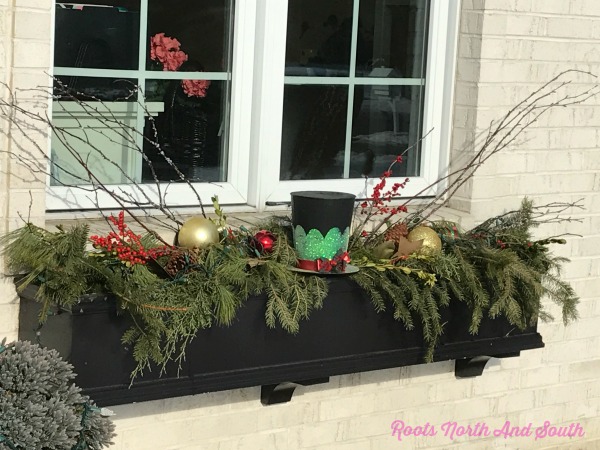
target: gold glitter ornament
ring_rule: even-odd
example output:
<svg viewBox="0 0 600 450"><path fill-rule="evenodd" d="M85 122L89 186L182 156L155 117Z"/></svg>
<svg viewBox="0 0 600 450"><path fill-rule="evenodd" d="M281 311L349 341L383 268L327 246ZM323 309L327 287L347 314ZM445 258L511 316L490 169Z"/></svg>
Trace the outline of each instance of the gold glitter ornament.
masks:
<svg viewBox="0 0 600 450"><path fill-rule="evenodd" d="M416 253L420 255L428 256L432 256L441 252L442 244L441 240L437 233L432 228L425 226L419 226L415 228L408 234L407 239L412 242L421 241L422 239L422 246Z"/></svg>
<svg viewBox="0 0 600 450"><path fill-rule="evenodd" d="M193 217L184 222L178 233L177 241L179 246L189 248L205 248L212 244L218 243L220 239L220 235L217 227L211 220L201 217Z"/></svg>

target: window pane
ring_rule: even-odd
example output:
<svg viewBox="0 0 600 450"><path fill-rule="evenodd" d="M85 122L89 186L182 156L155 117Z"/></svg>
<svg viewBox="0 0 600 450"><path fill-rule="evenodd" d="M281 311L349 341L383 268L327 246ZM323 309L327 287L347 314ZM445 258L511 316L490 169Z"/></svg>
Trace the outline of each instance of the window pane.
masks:
<svg viewBox="0 0 600 450"><path fill-rule="evenodd" d="M111 184L129 183L137 178L140 152L136 150L136 120L139 108L136 95L132 90L135 85L134 80L124 80L78 77L74 84L71 77L61 77L57 82L54 89L55 97L52 113L52 122L57 131L53 133L51 144L51 185L75 185L96 183ZM91 169L96 178L91 179L81 162ZM70 82L77 89L68 88Z"/></svg>
<svg viewBox="0 0 600 450"><path fill-rule="evenodd" d="M352 22L353 0L289 0L288 15L286 53L286 75L307 76L349 76L349 70L352 34Z"/></svg>
<svg viewBox="0 0 600 450"><path fill-rule="evenodd" d="M280 179L330 179L380 176L398 156L414 145L404 156L404 164L396 166L395 176L417 176L420 170L420 139L422 131L422 109L429 0L396 0L310 1L290 0L288 23L281 168ZM315 25L321 17L326 17L320 28ZM323 54L330 54L332 59L322 58Z"/></svg>
<svg viewBox="0 0 600 450"><path fill-rule="evenodd" d="M360 5L356 68L356 75L383 78L424 78L424 72L428 14L428 0L397 0L393 2L383 2L379 0L361 0Z"/></svg>
<svg viewBox="0 0 600 450"><path fill-rule="evenodd" d="M198 71L221 72L228 70L229 38L231 14L232 10L231 0L149 0L148 33L150 48L148 54L148 67L152 70L162 70L165 66L168 71ZM151 51L154 42L154 52Z"/></svg>
<svg viewBox="0 0 600 450"><path fill-rule="evenodd" d="M116 69L137 69L138 65L139 42L139 12L140 8L138 0L104 0L87 2L83 4L56 3L55 30L54 65L61 67Z"/></svg>
<svg viewBox="0 0 600 450"><path fill-rule="evenodd" d="M284 104L280 180L299 179L320 179L339 178L343 177L345 140L347 119L348 87L336 85L286 85L284 92Z"/></svg>
<svg viewBox="0 0 600 450"><path fill-rule="evenodd" d="M374 86L355 86L354 107L355 114L352 127L352 135L350 169L350 177L355 178L367 175L371 177L379 177L395 159L397 155L403 154L408 147L418 143L421 133L422 102L420 86L400 86L376 85ZM419 176L419 144L403 155L404 160L403 164L395 164L392 176Z"/></svg>
<svg viewBox="0 0 600 450"><path fill-rule="evenodd" d="M167 158L191 181L226 181L226 139L228 122L225 97L228 83L223 81L189 80L149 80L146 85L147 106L150 114L146 114L144 151L151 162L143 162L142 177L144 182L155 182L155 177L160 181L180 181L180 177Z"/></svg>

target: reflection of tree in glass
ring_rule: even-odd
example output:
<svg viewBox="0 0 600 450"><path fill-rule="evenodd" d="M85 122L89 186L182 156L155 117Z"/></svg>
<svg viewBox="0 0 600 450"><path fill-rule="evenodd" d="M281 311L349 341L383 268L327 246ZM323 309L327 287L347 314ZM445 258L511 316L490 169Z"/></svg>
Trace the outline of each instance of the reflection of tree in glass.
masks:
<svg viewBox="0 0 600 450"><path fill-rule="evenodd" d="M293 158L290 167L290 178L312 179L326 178L324 171L332 166L335 155L344 145L346 125L347 93L347 88L340 86L327 86L314 104L299 130L297 137L294 141Z"/></svg>
<svg viewBox="0 0 600 450"><path fill-rule="evenodd" d="M331 14L323 25L331 27L332 33L325 41L318 50L316 56L310 60L310 63L336 68L348 70L349 66L352 37L352 25L353 19L350 17L344 19L339 26L337 16ZM356 52L357 64L362 65L372 58L372 49L367 44L362 31L359 27L357 39L357 48Z"/></svg>

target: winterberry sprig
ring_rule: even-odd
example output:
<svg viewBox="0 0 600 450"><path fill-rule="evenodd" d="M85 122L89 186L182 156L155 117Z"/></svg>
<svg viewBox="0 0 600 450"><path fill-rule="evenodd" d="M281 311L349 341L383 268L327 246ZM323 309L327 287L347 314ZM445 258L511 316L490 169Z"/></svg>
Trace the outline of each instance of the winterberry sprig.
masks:
<svg viewBox="0 0 600 450"><path fill-rule="evenodd" d="M141 241L141 236L134 233L124 221L124 211L121 211L117 217L109 216L108 219L113 225L117 227L117 231L111 231L105 236L94 235L89 237L95 249L101 249L105 253L114 255L122 262L127 265L146 264L148 260L157 258L166 255L172 250L172 246L164 245L159 247L145 248Z"/></svg>
<svg viewBox="0 0 600 450"><path fill-rule="evenodd" d="M402 182L395 183L386 191L384 191L388 180L393 174L392 169L395 164L404 162L402 156L398 155L385 172L379 177L380 181L374 187L371 197L361 203L361 214L368 214L369 218L375 215L382 215L387 214L393 216L401 212L407 212L407 208L403 205L395 207L391 207L385 204L400 196L399 191L404 188L409 181L408 177Z"/></svg>

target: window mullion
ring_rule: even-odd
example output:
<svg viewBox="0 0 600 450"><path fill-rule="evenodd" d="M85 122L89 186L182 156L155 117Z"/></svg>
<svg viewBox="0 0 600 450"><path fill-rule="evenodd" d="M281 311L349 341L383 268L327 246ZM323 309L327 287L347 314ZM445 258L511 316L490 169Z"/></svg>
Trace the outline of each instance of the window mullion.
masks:
<svg viewBox="0 0 600 450"><path fill-rule="evenodd" d="M352 137L352 124L354 105L354 91L356 71L357 48L358 36L358 29L360 6L360 0L354 0L353 7L353 15L352 28L350 61L348 91L348 104L347 109L346 132L344 158L343 179L349 178L350 170L351 147Z"/></svg>
<svg viewBox="0 0 600 450"><path fill-rule="evenodd" d="M269 198L276 190L279 183L283 110L284 76L286 46L287 14L288 2L280 0L257 0L256 39L255 43L256 53L254 70L253 103L251 118L250 162L249 166L248 203L262 210Z"/></svg>
<svg viewBox="0 0 600 450"><path fill-rule="evenodd" d="M145 98L146 82L145 73L147 49L147 30L148 8L148 0L141 0L140 7L139 47L138 64L138 73L137 80L138 86L136 112L136 129L139 133L136 133L136 145L139 150L143 152L144 138L145 115L146 105ZM143 159L141 154L138 151L134 158L135 162L135 174L134 179L138 182L142 182L142 171ZM162 199L158 201L162 202Z"/></svg>

